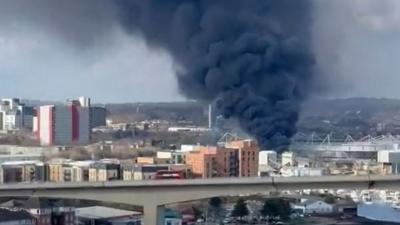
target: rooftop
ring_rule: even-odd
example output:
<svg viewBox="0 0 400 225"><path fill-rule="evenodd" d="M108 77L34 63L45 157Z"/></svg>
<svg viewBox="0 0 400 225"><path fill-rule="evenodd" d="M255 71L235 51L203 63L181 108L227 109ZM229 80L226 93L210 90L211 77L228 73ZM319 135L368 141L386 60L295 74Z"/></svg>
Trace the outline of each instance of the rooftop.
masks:
<svg viewBox="0 0 400 225"><path fill-rule="evenodd" d="M40 154L0 154L0 159L3 158L9 159L10 158L22 158L27 157L25 158L32 157L42 157L42 154L38 153Z"/></svg>
<svg viewBox="0 0 400 225"><path fill-rule="evenodd" d="M140 212L124 210L106 207L100 206L91 206L93 207L88 207L80 208L76 209L76 215L77 217L93 219L108 219L126 217L142 215L141 214Z"/></svg>
<svg viewBox="0 0 400 225"><path fill-rule="evenodd" d="M79 161L71 162L70 165L80 167L88 167L96 162L97 161L90 160L86 160L88 161Z"/></svg>
<svg viewBox="0 0 400 225"><path fill-rule="evenodd" d="M0 222L19 221L19 220L34 219L34 217L26 211L24 210L12 210L4 208L0 208Z"/></svg>
<svg viewBox="0 0 400 225"><path fill-rule="evenodd" d="M31 160L29 161L10 161L2 163L1 165L8 166L27 165L34 165L43 166L44 164L43 162L36 160Z"/></svg>

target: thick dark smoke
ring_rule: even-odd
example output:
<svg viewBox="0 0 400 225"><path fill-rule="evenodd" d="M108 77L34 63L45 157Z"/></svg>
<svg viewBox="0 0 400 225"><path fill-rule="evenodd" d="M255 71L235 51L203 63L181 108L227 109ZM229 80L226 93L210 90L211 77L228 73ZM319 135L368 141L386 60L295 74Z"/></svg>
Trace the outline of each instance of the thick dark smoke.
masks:
<svg viewBox="0 0 400 225"><path fill-rule="evenodd" d="M207 102L216 101L220 111L227 117L236 118L244 129L257 139L263 149L284 150L290 143L290 139L296 132L296 123L298 118L300 102L308 95L313 77L313 56L310 50L312 21L310 0L56 0L37 0L33 1L13 0L2 2L0 6L0 25L7 26L10 31L16 26L23 24L32 29L38 30L67 42L71 42L80 49L87 46L107 45L107 41L101 41L117 27L121 26L130 33L144 37L150 46L167 50L173 57L178 67L177 76L181 92L189 98Z"/></svg>
<svg viewBox="0 0 400 225"><path fill-rule="evenodd" d="M290 143L290 139L296 132L296 125L301 101L307 94L312 78L313 57L310 50L311 6L307 0L205 0L120 0L118 3L124 24L130 32L137 32L144 36L150 45L167 49L180 67L178 74L178 80L181 90L187 97L204 101L217 101L218 108L227 117L237 118L244 129L256 138L263 149L284 150Z"/></svg>

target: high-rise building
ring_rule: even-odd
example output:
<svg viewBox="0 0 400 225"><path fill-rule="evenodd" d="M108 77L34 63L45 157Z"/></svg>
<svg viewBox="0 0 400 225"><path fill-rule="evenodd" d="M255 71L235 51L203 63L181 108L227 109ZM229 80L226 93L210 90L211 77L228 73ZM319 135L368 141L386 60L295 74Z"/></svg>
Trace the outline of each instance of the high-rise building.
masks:
<svg viewBox="0 0 400 225"><path fill-rule="evenodd" d="M81 107L91 107L91 99L87 97L79 97L78 100L80 104Z"/></svg>
<svg viewBox="0 0 400 225"><path fill-rule="evenodd" d="M18 107L21 103L20 104L20 99L16 98L5 98L1 100L3 107L5 107L5 109L14 109Z"/></svg>
<svg viewBox="0 0 400 225"><path fill-rule="evenodd" d="M90 127L93 128L102 126L106 126L106 117L107 111L106 113L106 108L98 106L92 106L94 107L90 107L90 123L91 123Z"/></svg>
<svg viewBox="0 0 400 225"><path fill-rule="evenodd" d="M85 107L81 107L79 102L72 101L65 105L60 106L53 105L41 106L38 111L38 119L37 124L38 134L41 145L85 145L89 143L90 139L90 115L89 108Z"/></svg>
<svg viewBox="0 0 400 225"><path fill-rule="evenodd" d="M10 132L22 130L27 130L31 131L33 127L33 107L26 106L20 103L20 99L14 98L12 99L2 99L0 102L0 130L4 132Z"/></svg>
<svg viewBox="0 0 400 225"><path fill-rule="evenodd" d="M31 106L21 105L19 106L18 107L18 111L22 112L21 113L21 125L24 130L31 131L33 130L33 124L34 112L34 108Z"/></svg>
<svg viewBox="0 0 400 225"><path fill-rule="evenodd" d="M11 131L20 130L22 127L22 118L21 111L17 110L9 110L2 112L2 129L5 131Z"/></svg>

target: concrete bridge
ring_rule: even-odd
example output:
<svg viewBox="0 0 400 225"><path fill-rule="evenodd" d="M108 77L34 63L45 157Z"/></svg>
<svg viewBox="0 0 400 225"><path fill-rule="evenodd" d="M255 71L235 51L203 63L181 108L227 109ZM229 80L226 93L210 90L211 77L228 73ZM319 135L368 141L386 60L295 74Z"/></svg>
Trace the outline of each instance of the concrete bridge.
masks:
<svg viewBox="0 0 400 225"><path fill-rule="evenodd" d="M316 189L379 189L400 190L400 175L380 176L378 175L372 176L334 176L312 177L266 178L234 178L212 179L184 180L167 180L131 182L118 181L112 182L68 183L43 183L21 184L6 184L0 185L0 196L29 196L68 199L81 199L130 204L143 206L144 212L144 221L145 225L161 225L162 212L162 208L168 204L221 196L237 196L241 194L255 194L264 193L272 191L291 190Z"/></svg>

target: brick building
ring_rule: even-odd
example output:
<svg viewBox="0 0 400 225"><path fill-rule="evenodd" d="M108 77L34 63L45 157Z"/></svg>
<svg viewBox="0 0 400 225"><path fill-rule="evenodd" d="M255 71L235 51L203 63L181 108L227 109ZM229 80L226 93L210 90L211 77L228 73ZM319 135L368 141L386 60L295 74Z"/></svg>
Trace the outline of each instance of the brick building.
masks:
<svg viewBox="0 0 400 225"><path fill-rule="evenodd" d="M228 148L237 149L238 153L239 165L239 177L254 177L258 175L258 165L259 149L257 143L253 140L248 139L248 140L233 141L231 142L226 143L225 147Z"/></svg>
<svg viewBox="0 0 400 225"><path fill-rule="evenodd" d="M212 147L206 146L208 147L199 147L199 149L195 151L187 152L185 156L186 160L186 164L191 166L192 167L193 177L196 178L209 178L218 176L216 169L215 171L216 163L216 156L215 158L217 147Z"/></svg>
<svg viewBox="0 0 400 225"><path fill-rule="evenodd" d="M186 164L191 166L194 177L201 178L224 177L252 177L258 175L258 147L255 141L249 140L244 140L242 141L236 141L227 143L226 145L221 147L213 146L198 146L195 151L187 152L185 156L186 160Z"/></svg>

